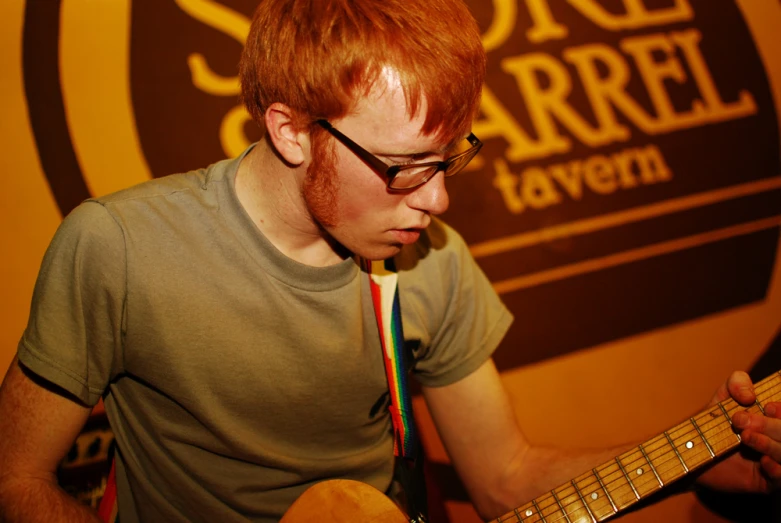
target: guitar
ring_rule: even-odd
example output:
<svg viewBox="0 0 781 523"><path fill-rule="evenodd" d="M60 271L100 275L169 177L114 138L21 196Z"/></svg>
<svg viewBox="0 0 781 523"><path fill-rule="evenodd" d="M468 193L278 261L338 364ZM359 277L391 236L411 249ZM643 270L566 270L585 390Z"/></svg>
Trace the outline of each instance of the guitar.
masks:
<svg viewBox="0 0 781 523"><path fill-rule="evenodd" d="M280 523L302 523L307 522L330 523L409 523L409 520L402 510L378 489L359 481L338 479L317 483L305 491L287 510Z"/></svg>
<svg viewBox="0 0 781 523"><path fill-rule="evenodd" d="M740 443L740 437L732 428L731 416L740 409L764 414L763 405L773 401L781 401L781 371L754 385L758 401L752 406L745 409L732 399L728 399L700 413L560 486L493 520L498 523L594 523L607 520L677 480L735 449ZM396 505L375 488L353 480L330 480L311 487L293 504L282 519L280 523L297 523L302 521L404 523L409 521Z"/></svg>

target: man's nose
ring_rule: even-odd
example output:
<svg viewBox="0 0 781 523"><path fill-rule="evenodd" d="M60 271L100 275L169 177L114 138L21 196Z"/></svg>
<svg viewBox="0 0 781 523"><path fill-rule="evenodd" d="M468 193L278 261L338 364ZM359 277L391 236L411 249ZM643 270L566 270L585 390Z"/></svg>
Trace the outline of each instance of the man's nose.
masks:
<svg viewBox="0 0 781 523"><path fill-rule="evenodd" d="M445 174L441 171L436 173L434 177L430 179L424 184L415 189L408 197L408 206L436 215L444 213L449 206L449 197L445 185Z"/></svg>

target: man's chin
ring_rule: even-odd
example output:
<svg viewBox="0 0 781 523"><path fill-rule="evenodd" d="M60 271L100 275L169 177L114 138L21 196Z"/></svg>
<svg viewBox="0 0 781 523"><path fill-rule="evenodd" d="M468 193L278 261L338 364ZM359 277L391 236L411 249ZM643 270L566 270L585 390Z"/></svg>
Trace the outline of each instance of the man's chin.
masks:
<svg viewBox="0 0 781 523"><path fill-rule="evenodd" d="M338 240L333 234L326 230L329 234L326 238L332 249L344 259L351 257L359 257L368 260L376 261L391 258L400 252L404 245L403 243L399 242L381 243L383 242L360 242L360 244L347 240L343 242Z"/></svg>
<svg viewBox="0 0 781 523"><path fill-rule="evenodd" d="M358 256L367 260L376 261L384 260L392 257L399 253L404 245L400 244L394 244L379 246L375 246L358 249L352 252Z"/></svg>

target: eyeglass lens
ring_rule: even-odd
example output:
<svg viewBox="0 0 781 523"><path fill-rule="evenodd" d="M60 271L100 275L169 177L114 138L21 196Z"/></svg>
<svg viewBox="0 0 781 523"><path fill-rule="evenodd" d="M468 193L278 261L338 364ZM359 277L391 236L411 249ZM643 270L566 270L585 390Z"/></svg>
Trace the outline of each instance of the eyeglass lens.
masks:
<svg viewBox="0 0 781 523"><path fill-rule="evenodd" d="M420 166L410 165L401 169L391 181L389 187L398 189L409 188L413 188L426 182L439 170L439 166ZM443 175L447 177L457 174L474 158L478 151L475 147L473 150L467 149L458 151L453 160L446 168ZM463 157L458 155L463 153Z"/></svg>

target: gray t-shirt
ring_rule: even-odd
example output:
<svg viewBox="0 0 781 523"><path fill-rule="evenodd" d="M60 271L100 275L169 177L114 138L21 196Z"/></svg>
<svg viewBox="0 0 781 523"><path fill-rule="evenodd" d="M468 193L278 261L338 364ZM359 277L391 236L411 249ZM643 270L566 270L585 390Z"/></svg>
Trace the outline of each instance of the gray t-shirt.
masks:
<svg viewBox="0 0 781 523"><path fill-rule="evenodd" d="M240 205L233 186L241 156L194 172L165 177L80 205L63 221L45 256L34 293L30 321L19 345L19 360L26 367L93 406L102 396L117 443L117 479L121 523L141 521L275 521L304 489L318 481L335 477L360 480L386 491L391 481L393 464L391 426L386 407L387 385L367 278L353 259L325 268L307 267L284 256L262 235ZM490 357L512 320L457 233L436 219L419 241L396 256L406 342L415 348L414 376L426 386L445 386L469 374Z"/></svg>

